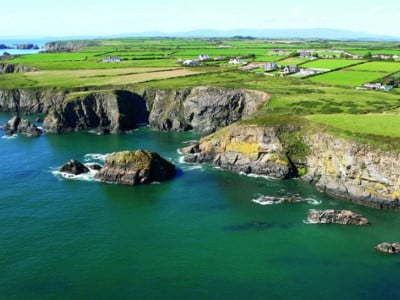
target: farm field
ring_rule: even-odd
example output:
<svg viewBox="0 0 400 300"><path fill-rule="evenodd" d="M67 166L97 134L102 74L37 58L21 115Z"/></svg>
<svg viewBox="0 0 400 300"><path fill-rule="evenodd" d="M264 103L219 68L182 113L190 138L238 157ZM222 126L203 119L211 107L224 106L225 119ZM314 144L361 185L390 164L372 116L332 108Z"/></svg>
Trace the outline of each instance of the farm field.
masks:
<svg viewBox="0 0 400 300"><path fill-rule="evenodd" d="M400 132L398 129L400 126L400 114L368 114L360 115L338 114L332 114L330 115L315 115L307 117L310 120L328 125L340 129L349 130L351 127L351 131L356 133L376 135L381 136L396 137L400 137Z"/></svg>
<svg viewBox="0 0 400 300"><path fill-rule="evenodd" d="M363 61L357 60L335 59L318 59L320 60L315 60L304 64L301 66L308 68L328 69L331 70L342 68L352 65L360 63L364 62Z"/></svg>
<svg viewBox="0 0 400 300"><path fill-rule="evenodd" d="M317 123L326 120L327 125L342 124L336 127L341 130L353 130L354 122L373 127L378 125L380 121L373 122L380 113L398 111L400 106L400 92L398 88L390 92L356 90L355 87L367 82L378 82L389 75L395 80L400 79L395 73L400 71L400 63L336 58L311 60L298 57L300 51L306 49L317 52L321 55L336 54L333 50L360 51L370 52L384 50L388 53L397 53L396 44L387 42L292 41L231 39L167 39L127 38L87 41L78 41L80 48L71 52L45 53L21 56L2 61L2 63L20 64L37 68L36 72L0 74L0 89L35 88L50 87L68 89L72 91L110 90L122 88L142 89L148 87L168 89L175 89L199 86L211 86L231 88L244 88L265 91L271 95L271 100L246 122L267 123L271 116L292 116L301 117ZM262 68L251 71L239 70L241 64L236 65L228 64L228 59L240 57L243 63L276 61L280 65L297 65L301 68L310 68L336 70L331 72L303 79L284 76L278 71L265 75ZM197 67L186 67L181 64L181 59L195 59L203 53L211 57L211 61L201 62ZM110 56L121 58L122 62L104 63L103 59ZM362 116L373 113L375 117L357 118L355 114ZM382 132L377 129L368 133L383 134L386 130ZM341 122L340 115L353 121ZM384 121L391 121L390 117L382 117ZM287 56L272 55L284 52Z"/></svg>

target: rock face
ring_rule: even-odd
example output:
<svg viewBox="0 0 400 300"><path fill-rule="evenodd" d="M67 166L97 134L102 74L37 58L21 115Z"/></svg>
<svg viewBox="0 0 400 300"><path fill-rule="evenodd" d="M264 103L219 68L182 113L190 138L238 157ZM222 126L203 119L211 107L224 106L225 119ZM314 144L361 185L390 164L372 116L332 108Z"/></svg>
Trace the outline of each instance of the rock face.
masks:
<svg viewBox="0 0 400 300"><path fill-rule="evenodd" d="M29 121L21 118L17 116L16 116L9 120L3 128L7 135L20 134L24 135L28 137L37 137L41 135L42 131Z"/></svg>
<svg viewBox="0 0 400 300"><path fill-rule="evenodd" d="M30 72L37 71L37 69L32 67L25 66L21 64L16 64L0 63L0 74L16 73L25 72Z"/></svg>
<svg viewBox="0 0 400 300"><path fill-rule="evenodd" d="M380 252L388 254L396 254L400 253L400 243L389 243L385 242L376 246L375 249Z"/></svg>
<svg viewBox="0 0 400 300"><path fill-rule="evenodd" d="M395 152L383 151L371 146L321 132L311 131L301 132L301 127L290 125L262 126L242 124L234 124L200 140L198 144L181 150L185 155L185 161L191 163L202 163L206 162L225 169L237 172L250 173L278 178L300 177L304 180L316 186L319 190L338 197L361 204L382 209L400 209L400 154Z"/></svg>
<svg viewBox="0 0 400 300"><path fill-rule="evenodd" d="M117 91L108 93L91 93L70 101L66 101L60 105L57 105L51 109L44 121L44 127L47 132L57 133L95 128L102 132L110 132L115 133L127 131L134 129L143 119L143 114L146 114L145 108L145 104L140 97L137 97L133 94Z"/></svg>
<svg viewBox="0 0 400 300"><path fill-rule="evenodd" d="M17 112L26 114L43 113L47 113L51 107L54 107L63 103L67 92L53 89L13 89L11 90L0 90L0 112Z"/></svg>
<svg viewBox="0 0 400 300"><path fill-rule="evenodd" d="M129 151L119 152L109 155L104 166L96 176L96 178L104 182L111 183L115 183L129 185L135 185L146 184L154 182L159 182L168 180L174 177L176 173L175 166L157 154L152 152L141 150L136 151Z"/></svg>
<svg viewBox="0 0 400 300"><path fill-rule="evenodd" d="M88 169L85 165L78 161L74 160L70 160L60 168L60 172L61 172L74 175L78 175L86 173L90 172L89 171L89 167Z"/></svg>
<svg viewBox="0 0 400 300"><path fill-rule="evenodd" d="M213 135L203 138L198 145L193 145L189 148L185 148L180 151L189 154L185 156L185 161L191 163L195 162L202 163L207 162L219 167L236 172L242 172L248 174L254 174L267 176L281 179L294 177L296 174L296 169L288 157L276 131L272 128L265 128L254 126L248 126L234 125L228 128L225 128Z"/></svg>
<svg viewBox="0 0 400 300"><path fill-rule="evenodd" d="M209 87L195 87L195 88L176 90L148 90L144 93L144 97L149 105L149 122L151 126L160 130L176 130L174 131L193 129L198 132L205 134L211 133L222 127L229 125L239 120L244 119L254 113L263 104L269 99L269 95L263 92L239 89L232 89Z"/></svg>
<svg viewBox="0 0 400 300"><path fill-rule="evenodd" d="M151 127L166 131L183 131L192 129L201 133L210 133L220 128L247 117L256 111L258 107L268 101L268 95L261 92L243 90L205 87L192 88L194 89L170 90L147 89L139 93L127 91L89 93L67 101L61 105L57 105L52 108L45 122L46 131L59 132L96 128L116 132L131 130L139 124L145 124L149 123Z"/></svg>
<svg viewBox="0 0 400 300"><path fill-rule="evenodd" d="M326 210L322 211L314 210L310 210L308 217L308 222L314 224L332 224L349 225L353 225L360 226L369 225L369 220L359 214L353 212L348 210Z"/></svg>
<svg viewBox="0 0 400 300"><path fill-rule="evenodd" d="M41 48L38 45L30 43L26 43L28 44L18 44L16 45L16 49L23 50L37 50Z"/></svg>

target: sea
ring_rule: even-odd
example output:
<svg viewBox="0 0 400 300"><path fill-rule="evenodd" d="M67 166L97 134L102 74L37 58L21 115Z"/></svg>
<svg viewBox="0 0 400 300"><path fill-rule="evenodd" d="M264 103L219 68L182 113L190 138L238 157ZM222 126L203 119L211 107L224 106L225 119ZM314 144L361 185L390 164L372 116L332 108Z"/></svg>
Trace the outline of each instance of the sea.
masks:
<svg viewBox="0 0 400 300"><path fill-rule="evenodd" d="M11 47L15 47L15 45L20 44L26 44L30 43L31 44L38 45L40 49L21 50L19 49L0 49L0 56L4 54L4 52L6 52L13 55L34 54L39 53L39 52L44 50L44 46L46 43L51 41L52 40L44 39L1 39L0 37L0 44L4 44Z"/></svg>
<svg viewBox="0 0 400 300"><path fill-rule="evenodd" d="M400 216L398 212L377 210L361 206L319 193L314 187L299 180L276 180L237 174L214 168L208 165L185 164L177 150L197 140L199 136L191 132L179 133L160 132L144 127L127 134L99 136L90 132L83 132L58 135L47 134L38 138L26 138L22 136L5 137L0 130L0 299L7 299L400 299L400 256L388 256L377 253L373 247L383 241L400 241ZM145 149L157 152L174 163L179 170L175 179L165 182L133 187L97 182L92 175L66 178L56 170L67 161L74 158L85 163L96 162L102 163L108 154L116 151ZM307 224L306 218L310 209L350 209L369 218L371 225L364 227ZM298 194L308 202L291 204L261 205L253 201L262 195L285 196ZM13 115L1 113L0 124L4 124Z"/></svg>

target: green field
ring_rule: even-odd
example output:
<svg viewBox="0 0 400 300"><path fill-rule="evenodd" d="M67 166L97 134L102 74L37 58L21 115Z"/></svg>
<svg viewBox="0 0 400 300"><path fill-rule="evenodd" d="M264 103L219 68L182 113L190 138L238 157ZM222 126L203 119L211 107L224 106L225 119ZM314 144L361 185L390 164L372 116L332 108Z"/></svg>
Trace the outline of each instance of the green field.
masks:
<svg viewBox="0 0 400 300"><path fill-rule="evenodd" d="M400 114L369 114L359 115L337 114L331 115L317 115L309 116L308 119L317 122L325 124L336 128L346 130L350 130L355 133L376 135L381 136L396 137L400 137L400 131L397 129L400 128Z"/></svg>
<svg viewBox="0 0 400 300"><path fill-rule="evenodd" d="M331 70L342 68L356 64L360 63L363 61L356 60L336 59L318 59L320 60L315 60L304 64L301 66L308 68L328 69Z"/></svg>
<svg viewBox="0 0 400 300"><path fill-rule="evenodd" d="M307 119L316 124L323 123L339 130L369 134L397 137L395 128L400 124L394 112L400 111L400 89L391 92L363 91L354 88L364 83L378 81L389 75L394 78L399 78L392 73L400 72L400 63L394 62L342 59L326 59L310 60L293 56L301 50L310 49L317 51L321 55L336 54L332 51L340 49L354 53L384 51L388 54L400 52L395 43L385 42L371 42L309 41L297 40L288 41L229 39L172 39L126 38L88 41L80 41L82 48L75 52L47 53L21 56L4 62L21 64L38 68L36 72L6 74L0 75L0 89L31 88L59 88L77 92L94 90L141 89L148 87L174 89L198 86L212 86L234 88L244 88L265 91L271 95L271 100L247 121L259 124L268 123L271 117ZM264 75L262 68L251 71L240 71L238 65L228 65L228 59L241 56L246 63L274 61L281 65L296 65L307 68L328 69L334 71L304 79L283 76L278 72L272 72L276 77ZM221 61L209 60L196 67L183 67L177 59L195 59L201 54L208 54L213 58L220 57ZM102 59L109 56L118 56L124 60L119 63L103 63ZM288 54L286 57L271 54L273 49L281 50ZM395 125L382 125L382 123Z"/></svg>

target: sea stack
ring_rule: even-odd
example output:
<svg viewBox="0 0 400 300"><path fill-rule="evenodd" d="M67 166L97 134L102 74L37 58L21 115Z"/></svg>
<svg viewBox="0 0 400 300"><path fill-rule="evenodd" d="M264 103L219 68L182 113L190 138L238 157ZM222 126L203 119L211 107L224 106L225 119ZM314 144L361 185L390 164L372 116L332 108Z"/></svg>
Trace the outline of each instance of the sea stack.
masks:
<svg viewBox="0 0 400 300"><path fill-rule="evenodd" d="M4 131L6 132L6 135L20 134L24 135L28 137L36 137L41 136L42 132L36 125L29 121L25 119L22 119L18 116L14 117L8 121L4 127Z"/></svg>
<svg viewBox="0 0 400 300"><path fill-rule="evenodd" d="M109 155L103 167L95 177L103 182L130 185L135 186L133 185L148 184L154 182L159 182L168 180L174 177L176 173L176 169L174 165L156 153L143 150L139 150L135 151L126 151L114 153Z"/></svg>

